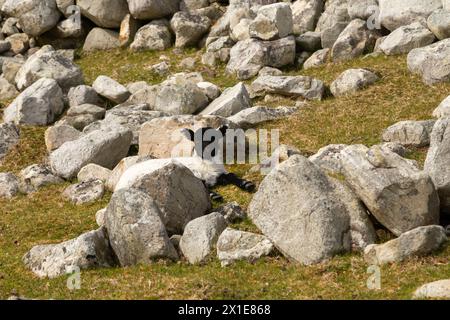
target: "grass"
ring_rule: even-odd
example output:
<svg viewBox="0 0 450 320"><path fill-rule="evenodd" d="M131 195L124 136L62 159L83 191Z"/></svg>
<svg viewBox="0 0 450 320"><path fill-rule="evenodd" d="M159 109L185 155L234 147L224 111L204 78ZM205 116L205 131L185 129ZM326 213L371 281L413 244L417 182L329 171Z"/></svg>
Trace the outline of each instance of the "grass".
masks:
<svg viewBox="0 0 450 320"><path fill-rule="evenodd" d="M73 206L62 199L60 194L67 184L43 189L29 197L20 196L12 200L0 200L0 298L6 298L13 292L32 298L55 299L409 299L416 288L425 283L450 277L450 247L448 246L435 255L388 266L381 268L381 290L369 290L366 285L368 279L367 266L360 254L355 253L337 257L326 263L309 267L296 265L277 255L265 258L255 264L241 263L223 269L215 257L205 266L191 266L185 263L158 263L148 266L91 270L81 272L81 290L70 291L66 286L66 276L55 279L39 279L24 267L21 258L33 245L59 242L70 239L95 228L95 212L107 204L110 194L97 203L80 207ZM320 102L313 102L288 119L263 124L259 128L280 129L281 142L297 147L306 155L312 154L325 145L337 143L373 145L380 142L381 133L386 127L400 120L420 120L430 118L433 110L449 93L450 84L442 84L431 87L424 85L419 78L408 73L404 56L394 57L375 57L328 65L305 71L289 69L287 73L315 76L329 85L343 70L359 67L368 68L380 73L381 81L356 94L336 99L329 97ZM77 61L84 71L87 83L92 83L99 74L109 75L122 83L137 81L160 82L160 78L145 68L159 62L160 53L130 53L124 50L81 55ZM44 128L23 127L21 141L7 156L0 170L17 172L29 164L45 161L47 155L43 141ZM234 84L238 81L225 74L223 65L213 69L198 65L195 70L200 70L205 79L225 88ZM253 195L240 191L232 186L216 188L227 201L237 201L246 208ZM184 57L194 57L199 61L199 54L191 50L180 52L169 50L162 53L168 57L172 72L184 71L179 64ZM230 166L233 172L258 182L264 177L248 173L250 165ZM423 163L427 149L410 149L407 156ZM258 232L252 222L248 220L233 226L243 230ZM282 103L296 102L283 99Z"/></svg>

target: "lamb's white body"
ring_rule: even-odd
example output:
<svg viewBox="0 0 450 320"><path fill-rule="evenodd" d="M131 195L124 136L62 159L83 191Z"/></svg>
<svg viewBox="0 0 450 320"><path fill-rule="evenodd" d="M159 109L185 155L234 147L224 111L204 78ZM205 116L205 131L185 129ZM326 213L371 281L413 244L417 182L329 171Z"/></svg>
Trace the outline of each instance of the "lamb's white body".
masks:
<svg viewBox="0 0 450 320"><path fill-rule="evenodd" d="M217 183L217 179L222 175L227 173L227 172L223 164L218 164L211 161L201 159L200 157L195 156L191 157L168 158L164 159L154 159L135 164L124 172L115 188L117 190L131 187L138 179L144 175L149 174L171 163L176 163L181 164L188 168L196 177L204 181L208 187L212 187Z"/></svg>

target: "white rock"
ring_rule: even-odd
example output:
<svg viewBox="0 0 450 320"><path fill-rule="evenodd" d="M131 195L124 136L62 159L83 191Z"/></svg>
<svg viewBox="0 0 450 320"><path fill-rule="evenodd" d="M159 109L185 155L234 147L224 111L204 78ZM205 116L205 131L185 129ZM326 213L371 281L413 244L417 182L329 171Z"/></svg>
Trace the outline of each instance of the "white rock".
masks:
<svg viewBox="0 0 450 320"><path fill-rule="evenodd" d="M93 86L94 90L100 95L116 103L122 103L126 101L130 96L130 92L122 85L116 81L106 76L100 76L94 81Z"/></svg>

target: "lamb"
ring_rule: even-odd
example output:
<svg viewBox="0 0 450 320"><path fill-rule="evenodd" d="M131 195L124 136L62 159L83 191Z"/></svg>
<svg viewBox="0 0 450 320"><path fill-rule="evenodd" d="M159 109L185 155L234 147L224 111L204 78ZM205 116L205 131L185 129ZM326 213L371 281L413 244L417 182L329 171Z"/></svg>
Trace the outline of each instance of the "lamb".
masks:
<svg viewBox="0 0 450 320"><path fill-rule="evenodd" d="M223 201L222 196L210 189L216 186L233 184L243 190L250 192L254 191L255 187L254 183L240 178L236 175L227 171L216 149L211 146L219 139L223 139L228 128L227 126L223 126L218 129L207 127L199 129L195 132L190 129L183 129L181 133L194 143L194 155L190 157L179 157L148 160L137 164L131 167L123 174L115 188L117 190L130 187L141 176L157 170L173 162L179 163L190 169L193 174L204 182L206 188L209 190L211 199L217 201ZM207 153L211 150L210 154Z"/></svg>

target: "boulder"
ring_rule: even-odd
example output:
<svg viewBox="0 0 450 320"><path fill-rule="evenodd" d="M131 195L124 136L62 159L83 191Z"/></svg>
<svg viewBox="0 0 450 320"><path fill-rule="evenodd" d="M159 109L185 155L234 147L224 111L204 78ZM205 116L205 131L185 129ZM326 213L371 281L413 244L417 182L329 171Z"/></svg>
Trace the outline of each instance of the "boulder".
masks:
<svg viewBox="0 0 450 320"><path fill-rule="evenodd" d="M305 51L309 52L314 53L322 48L321 45L321 37L320 33L311 31L308 31L296 37L296 40L297 50Z"/></svg>
<svg viewBox="0 0 450 320"><path fill-rule="evenodd" d="M309 160L318 166L324 171L332 175L338 175L342 173L341 152L348 145L342 144L332 144L319 149L317 153L309 157Z"/></svg>
<svg viewBox="0 0 450 320"><path fill-rule="evenodd" d="M13 123L0 123L0 162L1 164L1 159L6 156L11 149L16 145L18 144L20 137L20 128L16 125Z"/></svg>
<svg viewBox="0 0 450 320"><path fill-rule="evenodd" d="M70 88L68 93L69 107L73 107L85 104L99 105L101 102L100 98L97 93L92 87L85 85L81 85L74 87Z"/></svg>
<svg viewBox="0 0 450 320"><path fill-rule="evenodd" d="M369 245L364 252L364 257L367 263L377 265L381 265L390 263L401 262L409 258L427 255L439 249L447 240L447 236L443 227L435 225L416 228L402 234L398 238L379 245Z"/></svg>
<svg viewBox="0 0 450 320"><path fill-rule="evenodd" d="M133 42L131 43L130 48L133 51L156 50L165 50L172 46L173 40L172 34L169 28L169 24L167 20L155 20L139 29L136 34Z"/></svg>
<svg viewBox="0 0 450 320"><path fill-rule="evenodd" d="M34 164L27 167L20 172L21 186L22 191L28 193L34 192L43 187L51 185L63 183L62 179L54 175L49 166L40 164Z"/></svg>
<svg viewBox="0 0 450 320"><path fill-rule="evenodd" d="M127 155L132 139L132 134L128 129L121 127L115 127L102 130L98 130L85 135L76 140L64 143L61 147L51 153L50 158L50 163L53 171L63 178L68 179L75 177L82 168L89 163L93 163L111 169L123 158Z"/></svg>
<svg viewBox="0 0 450 320"><path fill-rule="evenodd" d="M130 45L133 41L138 30L140 26L140 22L135 19L130 15L132 14L127 14L121 23L119 35L120 46L122 47L126 47Z"/></svg>
<svg viewBox="0 0 450 320"><path fill-rule="evenodd" d="M425 284L418 288L413 294L414 298L419 299L450 299L450 278L445 280L440 280Z"/></svg>
<svg viewBox="0 0 450 320"><path fill-rule="evenodd" d="M425 47L414 49L408 54L407 61L410 72L421 75L424 82L429 85L441 82L446 82L450 80L450 63L447 62L450 61L450 39L446 39Z"/></svg>
<svg viewBox="0 0 450 320"><path fill-rule="evenodd" d="M270 41L263 41L256 39L248 39L243 41L239 41L230 51L230 58L226 68L226 71L231 74L236 75L238 79L243 80L249 79L257 75L260 70L265 66L269 66L277 68L293 64L295 60L295 51L296 46L294 37L290 36L282 39Z"/></svg>
<svg viewBox="0 0 450 320"><path fill-rule="evenodd" d="M331 93L336 97L354 93L367 87L373 84L380 79L376 74L368 70L364 69L349 69L342 73L330 86Z"/></svg>
<svg viewBox="0 0 450 320"><path fill-rule="evenodd" d="M306 70L314 67L318 67L324 64L328 61L331 49L327 48L325 49L319 50L315 52L304 62L303 67Z"/></svg>
<svg viewBox="0 0 450 320"><path fill-rule="evenodd" d="M151 156L157 158L170 158L173 152L182 151L176 149L180 147L184 150L189 150L189 155L192 155L193 143L184 136L180 131L185 128L195 130L205 127L219 128L223 125L230 125L229 121L222 117L206 115L204 116L181 115L183 116L175 116L156 118L142 125L139 137L139 156Z"/></svg>
<svg viewBox="0 0 450 320"><path fill-rule="evenodd" d="M121 266L129 266L139 264L148 264L155 260L162 259L166 259L177 260L178 256L174 247L170 242L163 223L160 217L161 212L153 199L146 193L138 190L130 189L123 189L114 193L105 213L105 226L109 235L111 245L119 261Z"/></svg>
<svg viewBox="0 0 450 320"><path fill-rule="evenodd" d="M260 106L248 108L241 111L234 115L227 118L230 121L236 124L237 127L242 128L247 128L259 124L263 122L277 120L288 117L299 110L295 107L281 107L275 108Z"/></svg>
<svg viewBox="0 0 450 320"><path fill-rule="evenodd" d="M13 54L11 55L25 54L30 47L30 38L27 34L23 33L17 33L9 36L4 40L6 41L10 44L11 48L9 52Z"/></svg>
<svg viewBox="0 0 450 320"><path fill-rule="evenodd" d="M162 161L150 160L138 163L131 167L124 173L116 186L116 190L131 188L141 190L152 197L161 211L160 216L169 234L181 234L189 221L202 216L211 208L211 204L208 191L202 181L196 177L190 170L176 161L171 159L162 159Z"/></svg>
<svg viewBox="0 0 450 320"><path fill-rule="evenodd" d="M237 261L245 260L252 263L264 256L271 254L274 250L274 246L270 240L265 236L243 231L236 230L228 227L220 236L217 243L217 254L222 266L227 266Z"/></svg>
<svg viewBox="0 0 450 320"><path fill-rule="evenodd" d="M89 181L84 181L70 186L65 189L63 193L63 197L71 202L76 205L81 205L93 202L102 198L105 192L104 183L100 180L87 180Z"/></svg>
<svg viewBox="0 0 450 320"><path fill-rule="evenodd" d="M350 19L358 19L367 20L377 14L377 13L379 9L378 4L378 0L348 0L348 12Z"/></svg>
<svg viewBox="0 0 450 320"><path fill-rule="evenodd" d="M379 0L379 6L380 10L379 15L380 24L392 32L399 27L410 24L414 22L420 22L426 25L426 20L431 13L436 10L442 8L442 0L409 0L406 4L404 0Z"/></svg>
<svg viewBox="0 0 450 320"><path fill-rule="evenodd" d="M440 118L435 124L431 133L430 145L424 167L424 170L430 175L433 182L438 191L442 209L446 211L450 212L450 135L450 118Z"/></svg>
<svg viewBox="0 0 450 320"><path fill-rule="evenodd" d="M99 180L103 182L104 183L106 183L110 177L112 172L111 170L103 167L96 164L88 164L81 169L77 176L78 181L83 182L87 182L93 180Z"/></svg>
<svg viewBox="0 0 450 320"><path fill-rule="evenodd" d="M123 158L114 168L111 173L106 183L106 186L109 191L114 191L116 186L124 172L129 168L135 164L141 162L152 159L149 157L130 156L130 157Z"/></svg>
<svg viewBox="0 0 450 320"><path fill-rule="evenodd" d="M0 173L0 199L3 198L9 199L15 196L19 193L20 189L20 180L12 173Z"/></svg>
<svg viewBox="0 0 450 320"><path fill-rule="evenodd" d="M293 25L293 30L294 34L299 35L303 34L309 31L314 31L318 20L322 12L324 4L324 0L297 0L291 4Z"/></svg>
<svg viewBox="0 0 450 320"><path fill-rule="evenodd" d="M63 92L58 84L54 79L42 78L35 82L21 93L4 111L4 122L13 122L17 124L36 125L47 125L53 123L56 119L64 110Z"/></svg>
<svg viewBox="0 0 450 320"><path fill-rule="evenodd" d="M214 210L219 213L224 217L228 224L229 223L235 223L244 220L247 216L246 212L241 208L237 202L230 202Z"/></svg>
<svg viewBox="0 0 450 320"><path fill-rule="evenodd" d="M250 203L248 215L265 236L269 238L281 253L289 259L296 262L308 265L319 263L332 257L337 254L350 250L351 243L350 236L350 218L345 206L341 201L332 184L325 174L316 166L300 155L294 155L271 171L262 182L257 192Z"/></svg>
<svg viewBox="0 0 450 320"><path fill-rule="evenodd" d="M428 17L427 22L428 27L434 34L439 40L442 40L450 37L450 12L446 10L436 10Z"/></svg>
<svg viewBox="0 0 450 320"><path fill-rule="evenodd" d="M22 30L27 34L36 37L53 28L57 23L61 15L56 5L55 0L6 0L1 8L2 12L11 17L17 18Z"/></svg>
<svg viewBox="0 0 450 320"><path fill-rule="evenodd" d="M435 123L435 120L427 120L425 121L402 121L395 124L386 129L383 133L383 141L388 142L395 142L399 143L404 146L423 147L430 145L430 138L431 132Z"/></svg>
<svg viewBox="0 0 450 320"><path fill-rule="evenodd" d="M210 19L204 16L195 15L180 11L175 14L171 20L170 25L175 34L175 46L183 48L184 47L189 47L196 46L202 38L208 31L211 25Z"/></svg>
<svg viewBox="0 0 450 320"><path fill-rule="evenodd" d="M318 21L315 31L320 32L321 36L322 48L331 48L336 40L351 20L348 13L348 0L329 0L325 2L325 9Z"/></svg>
<svg viewBox="0 0 450 320"><path fill-rule="evenodd" d="M319 80L306 76L259 76L252 84L252 90L256 95L277 94L287 96L304 98L310 100L321 100L325 91L325 87L323 82Z"/></svg>
<svg viewBox="0 0 450 320"><path fill-rule="evenodd" d="M438 118L450 117L450 96L446 97L433 112L433 117Z"/></svg>
<svg viewBox="0 0 450 320"><path fill-rule="evenodd" d="M44 78L54 79L65 93L72 87L77 86L84 83L83 75L79 66L59 52L54 50L51 46L45 46L29 57L22 67L18 71L15 78L16 85L19 90L23 90L30 86L38 80Z"/></svg>
<svg viewBox="0 0 450 320"><path fill-rule="evenodd" d="M18 96L20 94L19 93L14 85L10 83L2 76L0 76L0 96L3 100L7 100L12 99Z"/></svg>
<svg viewBox="0 0 450 320"><path fill-rule="evenodd" d="M134 18L141 20L152 20L162 18L173 14L180 10L180 0L127 0L128 2L129 9Z"/></svg>
<svg viewBox="0 0 450 320"><path fill-rule="evenodd" d="M127 0L98 0L94 1L90 0L77 0L76 4L81 9L81 14L89 19L97 25L97 26L105 28L119 28L122 21L129 12L127 4Z"/></svg>
<svg viewBox="0 0 450 320"><path fill-rule="evenodd" d="M119 33L115 31L107 29L99 28L93 28L89 33L86 38L83 47L83 51L90 52L100 50L100 51L107 50L115 49L120 47Z"/></svg>
<svg viewBox="0 0 450 320"><path fill-rule="evenodd" d="M92 123L103 118L105 114L105 109L91 104L83 104L81 105L72 107L67 111L66 115L61 122L68 125L72 126L76 129L81 131L87 126Z"/></svg>
<svg viewBox="0 0 450 320"><path fill-rule="evenodd" d="M348 24L347 26L340 34L333 45L331 52L331 56L333 61L337 62L350 60L368 53L372 52L375 45L376 39L380 36L378 31L369 29L366 21L359 19L355 19Z"/></svg>
<svg viewBox="0 0 450 320"><path fill-rule="evenodd" d="M251 37L263 40L273 40L286 37L293 33L293 16L290 4L282 2L262 6L258 8L256 17L249 25L249 32Z"/></svg>
<svg viewBox="0 0 450 320"><path fill-rule="evenodd" d="M344 148L341 152L342 173L352 189L379 222L397 236L405 232L421 226L437 224L439 220L439 200L437 192L429 175L419 169L415 163L410 160L405 159L385 148L374 146L370 149L361 145L354 145Z"/></svg>
<svg viewBox="0 0 450 320"><path fill-rule="evenodd" d="M53 278L74 272L78 268L82 270L89 269L107 267L112 267L116 265L116 260L113 252L110 247L107 234L104 228L85 233L74 239L57 244L51 244L34 246L22 259L26 267L30 269L34 274L41 278L46 277Z"/></svg>
<svg viewBox="0 0 450 320"><path fill-rule="evenodd" d="M241 82L236 85L223 91L223 93L203 110L200 113L200 115L212 115L217 116L228 117L248 108L252 105L249 95L244 83Z"/></svg>
<svg viewBox="0 0 450 320"><path fill-rule="evenodd" d="M415 22L409 25L403 26L396 29L383 40L379 46L380 50L387 55L393 55L409 53L412 49L419 48L432 44L435 40L434 34L420 23L419 22Z"/></svg>
<svg viewBox="0 0 450 320"><path fill-rule="evenodd" d="M66 142L71 141L78 140L82 135L82 133L71 126L67 125L57 125L48 128L45 133L45 143L48 151L51 152L57 149Z"/></svg>
<svg viewBox="0 0 450 320"><path fill-rule="evenodd" d="M220 235L227 226L227 223L222 215L217 212L213 212L213 213L194 219L187 224L182 235L179 245L184 257L187 259L190 264L197 264L206 262L216 245L218 239Z"/></svg>
<svg viewBox="0 0 450 320"><path fill-rule="evenodd" d="M100 76L93 82L93 89L100 95L108 99L117 104L125 102L129 98L130 94L127 88L122 85L116 81L106 76Z"/></svg>

